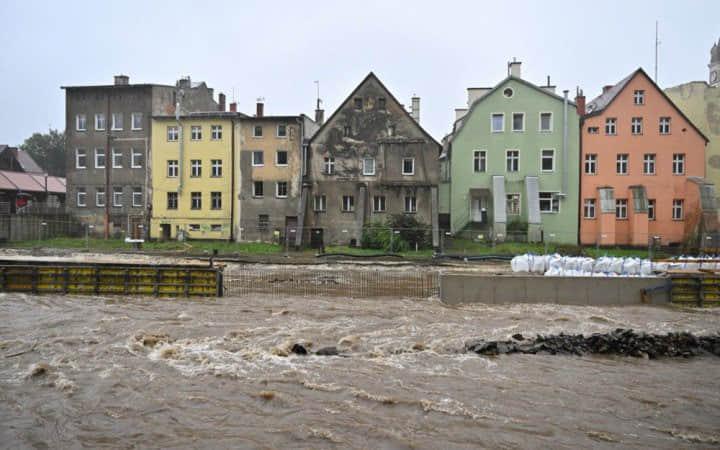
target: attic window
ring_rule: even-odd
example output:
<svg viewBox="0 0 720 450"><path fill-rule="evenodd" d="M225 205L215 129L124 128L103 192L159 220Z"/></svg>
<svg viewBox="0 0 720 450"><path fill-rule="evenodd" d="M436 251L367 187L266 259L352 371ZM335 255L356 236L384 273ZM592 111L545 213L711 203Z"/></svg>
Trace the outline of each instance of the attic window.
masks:
<svg viewBox="0 0 720 450"><path fill-rule="evenodd" d="M514 93L513 89L508 87L509 88L504 89L503 94L506 98L512 98L514 94Z"/></svg>
<svg viewBox="0 0 720 450"><path fill-rule="evenodd" d="M395 125L392 125L388 126L388 136L394 136L396 130Z"/></svg>
<svg viewBox="0 0 720 450"><path fill-rule="evenodd" d="M354 100L354 105L355 109L360 110L362 110L363 106L363 101L361 97L356 97Z"/></svg>
<svg viewBox="0 0 720 450"><path fill-rule="evenodd" d="M378 100L378 109L383 110L387 109L386 108L386 99L383 97L379 97Z"/></svg>

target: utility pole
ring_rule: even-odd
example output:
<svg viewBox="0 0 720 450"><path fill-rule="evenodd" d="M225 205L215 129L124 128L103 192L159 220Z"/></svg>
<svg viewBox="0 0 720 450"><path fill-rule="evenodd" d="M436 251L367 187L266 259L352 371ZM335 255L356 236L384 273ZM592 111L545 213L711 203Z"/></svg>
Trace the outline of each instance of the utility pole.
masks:
<svg viewBox="0 0 720 450"><path fill-rule="evenodd" d="M105 119L106 139L106 148L104 153L105 173L105 200L104 223L104 239L108 241L110 234L110 202L111 198L110 191L110 165L108 159L108 155L110 151L111 141L111 135L110 130L112 121L111 120L110 98L112 93L112 86L109 90L107 100L107 114Z"/></svg>

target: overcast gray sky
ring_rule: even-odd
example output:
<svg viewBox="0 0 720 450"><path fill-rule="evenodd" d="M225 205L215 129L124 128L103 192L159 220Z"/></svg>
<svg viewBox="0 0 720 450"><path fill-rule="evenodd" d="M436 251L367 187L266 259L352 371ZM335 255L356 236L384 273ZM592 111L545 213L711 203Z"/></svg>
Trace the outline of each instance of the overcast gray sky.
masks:
<svg viewBox="0 0 720 450"><path fill-rule="evenodd" d="M523 78L541 84L549 74L560 91L581 86L589 98L599 93L602 85L617 82L640 65L653 74L655 20L660 20L660 85L664 87L707 78L710 46L720 37L720 1L518 1L510 2L466 1L258 1L63 1L1 0L0 5L0 106L0 143L19 144L35 131L46 131L48 127L64 129L64 94L59 85L108 84L116 73L128 74L133 82L173 83L179 76L188 75L226 93L230 102L233 93L241 111L252 113L256 97L265 97L267 114L313 113L316 91L314 80L319 80L327 117L369 71L374 71L399 100L407 105L413 93L421 96L421 123L438 139L451 128L454 107L464 106L466 86L492 86L506 76L506 62L514 56L523 62Z"/></svg>

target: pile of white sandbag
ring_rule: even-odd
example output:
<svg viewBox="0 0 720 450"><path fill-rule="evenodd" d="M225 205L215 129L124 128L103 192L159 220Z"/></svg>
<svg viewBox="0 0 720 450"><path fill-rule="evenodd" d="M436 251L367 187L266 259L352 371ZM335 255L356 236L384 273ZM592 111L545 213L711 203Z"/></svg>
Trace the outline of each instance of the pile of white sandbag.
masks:
<svg viewBox="0 0 720 450"><path fill-rule="evenodd" d="M652 276L656 270L663 270L656 267L659 263L654 263L649 260L630 257L601 257L597 259L586 257L579 257L563 256L558 254L548 255L541 255L525 254L514 257L511 262L513 272L541 273L547 276L577 276L610 277L620 276L631 277L641 277Z"/></svg>

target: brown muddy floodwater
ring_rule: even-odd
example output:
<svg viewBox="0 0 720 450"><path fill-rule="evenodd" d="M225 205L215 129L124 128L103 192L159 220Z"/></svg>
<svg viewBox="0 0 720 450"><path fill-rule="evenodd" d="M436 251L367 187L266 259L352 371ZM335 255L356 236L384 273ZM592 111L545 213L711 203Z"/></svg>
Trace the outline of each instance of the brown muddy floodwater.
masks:
<svg viewBox="0 0 720 450"><path fill-rule="evenodd" d="M603 308L532 305L447 307L435 300L361 300L256 296L210 300L64 297L0 294L0 445L4 448L303 448L442 449L465 448L706 448L720 445L720 358L648 360L630 358L513 355L490 358L463 353L464 341L473 338L507 339L514 333L604 332L619 327L659 333L683 330L702 335L720 330L718 310L679 310L643 307ZM288 348L298 341L317 348L335 345L348 357L288 356Z"/></svg>

